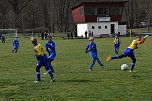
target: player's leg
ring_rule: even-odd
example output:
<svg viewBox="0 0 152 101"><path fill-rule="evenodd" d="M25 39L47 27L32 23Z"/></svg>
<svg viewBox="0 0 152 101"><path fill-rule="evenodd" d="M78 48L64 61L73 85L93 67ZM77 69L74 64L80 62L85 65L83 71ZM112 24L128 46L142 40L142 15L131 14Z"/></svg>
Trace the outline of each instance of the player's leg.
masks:
<svg viewBox="0 0 152 101"><path fill-rule="evenodd" d="M115 56L109 57L108 56L106 61L109 61L115 59L120 59L127 56L127 54L131 53L130 52L130 49L127 48L122 54L117 56L118 55Z"/></svg>
<svg viewBox="0 0 152 101"><path fill-rule="evenodd" d="M17 53L18 49L18 47L15 48L15 53Z"/></svg>
<svg viewBox="0 0 152 101"><path fill-rule="evenodd" d="M15 48L13 48L12 53L17 49Z"/></svg>
<svg viewBox="0 0 152 101"><path fill-rule="evenodd" d="M95 57L92 57L92 63L90 65L90 71L92 71L92 69L95 63L96 59Z"/></svg>
<svg viewBox="0 0 152 101"><path fill-rule="evenodd" d="M132 59L131 68L130 72L134 70L135 65L136 61L136 59L134 55L133 54L130 58Z"/></svg>
<svg viewBox="0 0 152 101"><path fill-rule="evenodd" d="M49 55L48 60L50 67L51 70L54 74L54 69L52 65L52 60L53 62L56 56L56 53L53 53ZM46 73L48 72L44 73L44 74L48 74Z"/></svg>
<svg viewBox="0 0 152 101"><path fill-rule="evenodd" d="M55 80L54 76L51 70L50 71L49 63L46 67L45 65L45 70L46 68L47 72L50 76L52 82L56 81Z"/></svg>
<svg viewBox="0 0 152 101"><path fill-rule="evenodd" d="M52 63L53 59L48 58L48 60L50 67L51 70L54 74L54 69L51 63Z"/></svg>
<svg viewBox="0 0 152 101"><path fill-rule="evenodd" d="M96 59L99 65L102 67L104 66L101 62L97 56L97 59Z"/></svg>
<svg viewBox="0 0 152 101"><path fill-rule="evenodd" d="M54 76L50 68L50 66L48 62L47 56L45 54L42 58L42 62L41 60L43 66L45 66L45 68L47 71L47 72L50 76L52 82L54 82L55 78L54 80Z"/></svg>
<svg viewBox="0 0 152 101"><path fill-rule="evenodd" d="M114 46L114 50L116 55L118 55L118 47L116 46Z"/></svg>
<svg viewBox="0 0 152 101"><path fill-rule="evenodd" d="M105 61L109 61L115 59L119 59L127 56L124 54L122 54L118 56L116 55L117 56L107 57L107 60Z"/></svg>
<svg viewBox="0 0 152 101"><path fill-rule="evenodd" d="M38 63L37 62L36 71L36 75L37 81L41 81L40 72L41 65Z"/></svg>

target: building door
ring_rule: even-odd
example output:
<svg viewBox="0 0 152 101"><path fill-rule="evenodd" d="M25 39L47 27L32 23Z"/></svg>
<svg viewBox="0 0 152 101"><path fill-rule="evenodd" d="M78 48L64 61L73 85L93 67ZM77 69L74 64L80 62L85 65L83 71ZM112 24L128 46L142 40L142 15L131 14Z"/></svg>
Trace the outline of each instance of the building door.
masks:
<svg viewBox="0 0 152 101"><path fill-rule="evenodd" d="M111 31L112 37L115 33L115 24L111 24Z"/></svg>

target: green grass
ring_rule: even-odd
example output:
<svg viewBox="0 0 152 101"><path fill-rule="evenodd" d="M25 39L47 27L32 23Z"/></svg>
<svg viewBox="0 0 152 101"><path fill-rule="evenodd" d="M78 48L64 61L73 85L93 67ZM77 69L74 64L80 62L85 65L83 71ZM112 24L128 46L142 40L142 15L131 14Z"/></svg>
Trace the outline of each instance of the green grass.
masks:
<svg viewBox="0 0 152 101"><path fill-rule="evenodd" d="M0 101L151 101L152 99L152 63L152 57L151 53L152 49L152 37L148 37L145 43L140 45L138 49L134 51L137 59L136 66L134 72L131 73L128 71L125 72L120 70L121 64L125 63L129 65L132 61L128 58L124 58L119 60L114 60L106 63L106 57L110 55L114 55L113 46L113 38L106 38L94 39L97 44L99 59L104 63L105 67L103 70L96 62L92 72L89 71L89 65L91 61L90 55L84 53L88 40L84 39L64 40L60 38L55 38L56 48L57 52L57 56L53 64L55 71L55 75L56 81L52 84L48 75L43 75L42 73L45 72L44 68L41 68L41 75L42 82L36 84L33 82L35 79L35 69L36 61L33 50L33 46L29 38L19 38L20 42L20 46L19 50L17 54L12 54L11 51L13 47L12 44L13 39L11 39L4 44L0 43ZM133 38L123 37L125 38L121 38L121 42L120 53L122 53L125 49L131 42ZM38 40L44 47L45 41Z"/></svg>

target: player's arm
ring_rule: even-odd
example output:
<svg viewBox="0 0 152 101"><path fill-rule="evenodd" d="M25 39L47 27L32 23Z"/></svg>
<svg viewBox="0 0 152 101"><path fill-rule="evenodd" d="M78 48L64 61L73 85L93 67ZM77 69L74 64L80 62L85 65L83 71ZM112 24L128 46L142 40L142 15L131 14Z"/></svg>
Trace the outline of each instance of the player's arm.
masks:
<svg viewBox="0 0 152 101"><path fill-rule="evenodd" d="M89 45L89 43L86 48L85 53L88 53Z"/></svg>
<svg viewBox="0 0 152 101"><path fill-rule="evenodd" d="M92 46L88 51L88 52L92 50L94 47Z"/></svg>
<svg viewBox="0 0 152 101"><path fill-rule="evenodd" d="M19 42L18 40L17 43L20 48Z"/></svg>
<svg viewBox="0 0 152 101"><path fill-rule="evenodd" d="M13 46L15 43L15 41L13 41Z"/></svg>
<svg viewBox="0 0 152 101"><path fill-rule="evenodd" d="M141 39L140 44L145 42L145 39L150 35L145 35L147 36L143 36L145 37Z"/></svg>
<svg viewBox="0 0 152 101"><path fill-rule="evenodd" d="M87 53L93 49L95 47L93 46L88 50L87 50L86 54Z"/></svg>
<svg viewBox="0 0 152 101"><path fill-rule="evenodd" d="M35 55L37 59L40 59L41 55L39 53L38 49L34 48L34 52L37 53Z"/></svg>
<svg viewBox="0 0 152 101"><path fill-rule="evenodd" d="M47 52L49 53L48 44L46 42L45 47Z"/></svg>
<svg viewBox="0 0 152 101"><path fill-rule="evenodd" d="M46 50L48 53L52 53L55 49L55 45L50 46L52 45L49 44L46 44Z"/></svg>
<svg viewBox="0 0 152 101"><path fill-rule="evenodd" d="M121 43L121 41L119 37L119 46Z"/></svg>

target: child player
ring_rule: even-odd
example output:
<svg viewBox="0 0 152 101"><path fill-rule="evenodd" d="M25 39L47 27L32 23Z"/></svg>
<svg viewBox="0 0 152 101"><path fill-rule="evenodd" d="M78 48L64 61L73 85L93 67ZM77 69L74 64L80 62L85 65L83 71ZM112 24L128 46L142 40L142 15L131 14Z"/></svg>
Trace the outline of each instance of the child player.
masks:
<svg viewBox="0 0 152 101"><path fill-rule="evenodd" d="M55 81L54 76L52 72L49 68L49 65L46 54L45 55L44 49L41 44L38 44L37 39L33 37L31 39L32 43L34 46L34 52L36 53L36 57L38 61L36 67L36 76L37 80L34 82L38 82L41 81L40 74L40 68L43 66L45 66L45 68L50 76L52 82L54 82Z"/></svg>
<svg viewBox="0 0 152 101"><path fill-rule="evenodd" d="M133 50L138 48L137 45L143 43L144 43L145 39L149 36L147 34L143 39L141 36L137 36L136 39L134 39L127 49L120 55L118 56L107 57L107 61L109 61L115 59L119 59L124 57L128 57L127 56L131 58L132 60L130 72L132 72L135 66L136 60L135 56L133 51L135 51Z"/></svg>
<svg viewBox="0 0 152 101"><path fill-rule="evenodd" d="M115 37L114 42L114 50L116 55L118 55L119 51L120 43L120 39L118 35L118 33Z"/></svg>
<svg viewBox="0 0 152 101"><path fill-rule="evenodd" d="M52 63L52 60L53 62L56 56L55 44L53 40L52 41L52 37L53 36L49 35L47 37L48 42L46 42L45 46L46 50L49 54L48 59L48 63L49 61L51 71L54 73L54 71L53 67L51 63ZM44 73L44 74L48 74L46 73L48 72Z"/></svg>
<svg viewBox="0 0 152 101"><path fill-rule="evenodd" d="M90 37L89 40L90 41L86 48L86 53L90 52L90 56L92 57L92 63L90 65L90 70L91 72L94 65L96 60L97 60L98 64L102 67L104 66L100 61L97 54L97 49L95 41L94 43L94 38L92 37Z"/></svg>
<svg viewBox="0 0 152 101"><path fill-rule="evenodd" d="M17 53L19 45L19 42L17 38L15 38L13 42L13 44L14 50L13 48L12 53L15 51L15 53Z"/></svg>
<svg viewBox="0 0 152 101"><path fill-rule="evenodd" d="M1 39L3 44L4 42L5 44L5 37L3 33Z"/></svg>

